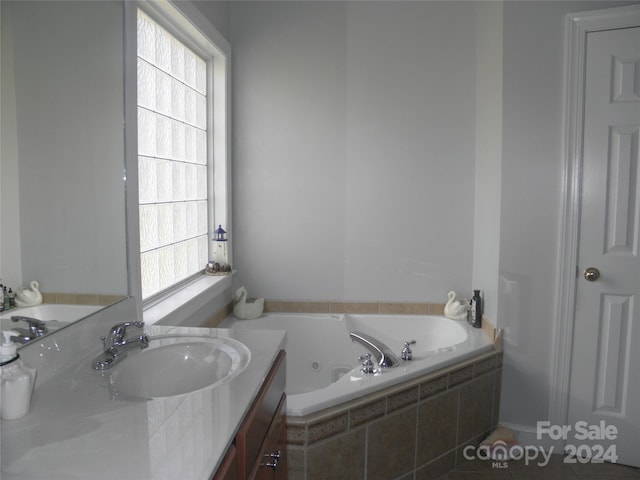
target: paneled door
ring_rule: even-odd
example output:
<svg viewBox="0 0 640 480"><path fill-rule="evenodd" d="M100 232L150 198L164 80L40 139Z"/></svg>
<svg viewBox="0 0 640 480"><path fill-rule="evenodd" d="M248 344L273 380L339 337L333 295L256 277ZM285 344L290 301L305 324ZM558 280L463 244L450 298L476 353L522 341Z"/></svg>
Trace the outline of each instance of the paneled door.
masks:
<svg viewBox="0 0 640 480"><path fill-rule="evenodd" d="M639 165L640 87L640 27L622 29L588 32L586 46L583 151L579 247L575 315L570 384L568 448L578 457L602 458L640 467L640 258L640 174Z"/></svg>

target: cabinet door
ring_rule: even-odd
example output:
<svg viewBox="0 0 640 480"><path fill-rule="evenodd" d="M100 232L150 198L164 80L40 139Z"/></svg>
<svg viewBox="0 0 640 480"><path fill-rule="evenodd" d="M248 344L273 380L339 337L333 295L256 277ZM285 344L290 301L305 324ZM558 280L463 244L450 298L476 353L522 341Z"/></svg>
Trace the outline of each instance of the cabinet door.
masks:
<svg viewBox="0 0 640 480"><path fill-rule="evenodd" d="M279 404L277 413L273 420L263 446L260 463L257 474L255 478L262 480L286 480L287 475L286 436L286 418L285 414L286 408L286 396L283 395Z"/></svg>
<svg viewBox="0 0 640 480"><path fill-rule="evenodd" d="M281 401L284 396L284 390L286 377L285 366L285 352L281 350L254 403L250 409L236 437L236 444L239 460L239 475L243 480L255 478L259 465L262 461L262 453L264 449L265 440L273 427L273 423L280 411Z"/></svg>

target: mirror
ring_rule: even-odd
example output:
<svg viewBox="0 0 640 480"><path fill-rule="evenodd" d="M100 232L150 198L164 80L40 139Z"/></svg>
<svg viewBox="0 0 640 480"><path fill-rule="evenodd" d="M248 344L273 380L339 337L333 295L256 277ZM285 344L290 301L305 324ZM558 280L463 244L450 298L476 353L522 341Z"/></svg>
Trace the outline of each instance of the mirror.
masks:
<svg viewBox="0 0 640 480"><path fill-rule="evenodd" d="M105 306L128 295L125 218L124 139L124 4L119 1L82 2L74 1L22 1L2 0L1 5L1 137L0 174L1 184L0 275L4 284L11 288L28 287L31 281L37 280L45 303L87 303Z"/></svg>

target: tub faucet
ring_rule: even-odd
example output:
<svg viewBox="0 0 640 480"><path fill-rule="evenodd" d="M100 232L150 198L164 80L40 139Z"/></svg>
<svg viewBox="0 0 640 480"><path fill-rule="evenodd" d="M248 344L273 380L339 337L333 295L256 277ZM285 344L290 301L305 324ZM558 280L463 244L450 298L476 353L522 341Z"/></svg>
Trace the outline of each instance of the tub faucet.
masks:
<svg viewBox="0 0 640 480"><path fill-rule="evenodd" d="M140 328L144 327L144 322L139 321L133 322L125 322L114 325L110 330L108 337L101 337L102 343L105 351L95 359L93 363L93 368L97 370L107 370L115 365L126 356L128 350L138 346L141 350L147 347L149 343L149 339L148 335L142 335L126 338L126 333L127 327L134 326Z"/></svg>
<svg viewBox="0 0 640 480"><path fill-rule="evenodd" d="M371 351L375 357L377 362L380 367L385 368L397 366L399 363L397 356L383 343L364 333L359 331L351 331L350 336L352 341L356 341L360 343Z"/></svg>
<svg viewBox="0 0 640 480"><path fill-rule="evenodd" d="M20 334L15 339L21 344L25 344L43 335L48 332L45 322L34 318L23 316L12 316L10 321L15 322L23 321L27 323L28 328L21 328L17 327L13 329Z"/></svg>

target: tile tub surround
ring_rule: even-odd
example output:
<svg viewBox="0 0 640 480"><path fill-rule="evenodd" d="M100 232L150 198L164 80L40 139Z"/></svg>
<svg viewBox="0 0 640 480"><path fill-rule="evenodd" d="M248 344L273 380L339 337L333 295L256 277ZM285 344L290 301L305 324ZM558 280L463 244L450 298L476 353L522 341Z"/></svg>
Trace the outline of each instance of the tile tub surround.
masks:
<svg viewBox="0 0 640 480"><path fill-rule="evenodd" d="M497 426L502 368L502 353L493 351L370 396L304 417L287 417L288 480L335 479L366 479L379 480L403 478L432 479L449 471L462 461L462 448L469 444L477 444Z"/></svg>

